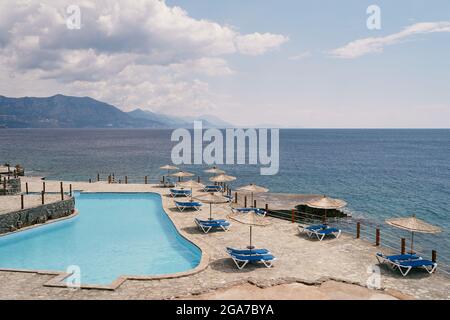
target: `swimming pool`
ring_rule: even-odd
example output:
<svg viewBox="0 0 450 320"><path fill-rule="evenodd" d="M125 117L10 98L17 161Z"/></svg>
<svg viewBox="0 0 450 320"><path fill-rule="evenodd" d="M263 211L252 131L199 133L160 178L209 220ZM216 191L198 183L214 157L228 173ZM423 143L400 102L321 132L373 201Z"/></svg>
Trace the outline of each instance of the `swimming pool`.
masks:
<svg viewBox="0 0 450 320"><path fill-rule="evenodd" d="M75 195L77 208L79 215L73 218L2 237L0 237L0 268L13 269L62 271L73 270L73 266L79 268L82 284L108 285L122 275L148 276L170 274L189 270L194 268L200 263L201 255L200 249L180 235L163 209L160 195L153 193L83 193Z"/></svg>

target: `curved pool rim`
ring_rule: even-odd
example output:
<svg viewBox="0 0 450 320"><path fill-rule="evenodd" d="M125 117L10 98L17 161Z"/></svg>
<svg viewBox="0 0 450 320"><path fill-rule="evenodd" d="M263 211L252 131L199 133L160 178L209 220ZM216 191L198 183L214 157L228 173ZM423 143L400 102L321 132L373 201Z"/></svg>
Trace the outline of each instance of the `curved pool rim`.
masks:
<svg viewBox="0 0 450 320"><path fill-rule="evenodd" d="M169 279L179 278L194 275L206 269L209 264L209 256L204 247L191 239L188 234L180 230L172 218L167 212L168 207L167 207L162 198L162 194L155 192L128 192L124 191L114 192L93 192L77 190L78 193L93 194L97 193L108 194L121 194L125 193L130 194L153 194L158 195L163 212L168 218L178 235L199 249L201 256L199 264L194 268L184 271L169 274L153 275L122 275L115 279L112 283L107 285L89 284L81 284L78 288L83 289L113 290L116 289L127 280L134 280L145 281ZM0 271L10 272L33 273L45 275L55 275L55 277L44 283L44 286L50 287L69 288L64 280L72 274L61 271L36 270L28 269L14 269L0 268ZM0 236L4 237L12 236L22 232L30 231L36 228L44 228L48 226L67 222L78 217L79 213L76 209L72 215L48 221L42 224L38 224L6 234Z"/></svg>

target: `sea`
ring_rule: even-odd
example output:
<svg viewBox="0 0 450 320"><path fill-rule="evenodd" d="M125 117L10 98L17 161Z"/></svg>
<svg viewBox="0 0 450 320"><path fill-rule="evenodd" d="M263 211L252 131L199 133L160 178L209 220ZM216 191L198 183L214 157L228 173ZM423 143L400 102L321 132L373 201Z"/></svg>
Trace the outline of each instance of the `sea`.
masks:
<svg viewBox="0 0 450 320"><path fill-rule="evenodd" d="M238 186L253 183L267 187L272 192L310 194L322 194L345 200L348 204L346 209L354 218L365 219L382 227L386 226L384 221L389 218L415 215L419 218L442 228L443 232L436 234L421 234L416 236L415 243L424 253L437 249L439 260L449 262L450 253L450 130L446 129L281 129L279 136L279 171L277 175L265 176L260 174L260 165L218 165L229 174L238 178L231 186ZM154 129L0 129L0 162L19 163L25 167L27 174L62 180L82 180L95 179L98 172L104 177L113 172L117 180L128 175L128 181L143 183L146 174L152 182L158 180L163 173L159 168L162 164L170 164L172 148L179 142L171 141L172 130ZM208 165L181 165L183 169L207 178L202 172Z"/></svg>

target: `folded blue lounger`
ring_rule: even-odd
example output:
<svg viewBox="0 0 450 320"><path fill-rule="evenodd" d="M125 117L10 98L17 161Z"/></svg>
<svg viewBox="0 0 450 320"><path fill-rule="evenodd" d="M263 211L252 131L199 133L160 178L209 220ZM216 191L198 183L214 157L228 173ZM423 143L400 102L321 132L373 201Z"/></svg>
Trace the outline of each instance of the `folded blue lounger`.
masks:
<svg viewBox="0 0 450 320"><path fill-rule="evenodd" d="M231 254L242 255L262 255L271 253L266 249L236 249L228 247L227 246L226 251Z"/></svg>
<svg viewBox="0 0 450 320"><path fill-rule="evenodd" d="M202 203L193 201L191 203L190 201L188 202L175 201L175 204L178 209L182 212L186 209L194 209L198 211L202 205Z"/></svg>
<svg viewBox="0 0 450 320"><path fill-rule="evenodd" d="M194 220L197 225L204 233L208 233L213 228L217 229L219 228L225 231L229 231L228 230L231 225L228 221L223 219L211 220L202 220L195 218Z"/></svg>
<svg viewBox="0 0 450 320"><path fill-rule="evenodd" d="M267 268L271 268L273 264L271 263L276 259L273 255L269 254L253 255L241 255L237 254L229 253L231 258L232 258L239 270L243 269L249 262L262 262Z"/></svg>

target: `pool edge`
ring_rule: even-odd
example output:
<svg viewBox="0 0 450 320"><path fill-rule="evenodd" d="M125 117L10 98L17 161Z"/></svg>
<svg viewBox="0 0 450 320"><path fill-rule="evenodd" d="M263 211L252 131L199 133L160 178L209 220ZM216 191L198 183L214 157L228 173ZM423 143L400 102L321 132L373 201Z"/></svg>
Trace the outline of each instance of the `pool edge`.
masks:
<svg viewBox="0 0 450 320"><path fill-rule="evenodd" d="M113 291L120 287L126 280L145 281L180 278L190 276L204 271L209 265L210 258L204 247L202 245L195 242L184 232L179 229L173 219L167 212L168 206L163 200L163 194L156 191L130 192L116 191L118 192L92 192L80 190L81 192L88 193L138 193L142 194L149 193L153 193L159 195L162 209L180 236L200 250L201 256L199 264L194 268L185 271L168 274L149 276L141 275L122 275L117 278L109 285L89 284L81 284L75 288L67 285L64 280L72 274L61 271L36 270L28 269L14 269L0 268L0 271L7 272L30 273L45 275L56 275L42 285L46 287L54 287L71 289L75 290L79 289L100 290L108 290ZM52 220L42 224L38 224L12 232L0 235L0 236L4 236L48 225L70 219L76 217L78 214L78 210L74 210L74 213L68 216Z"/></svg>

